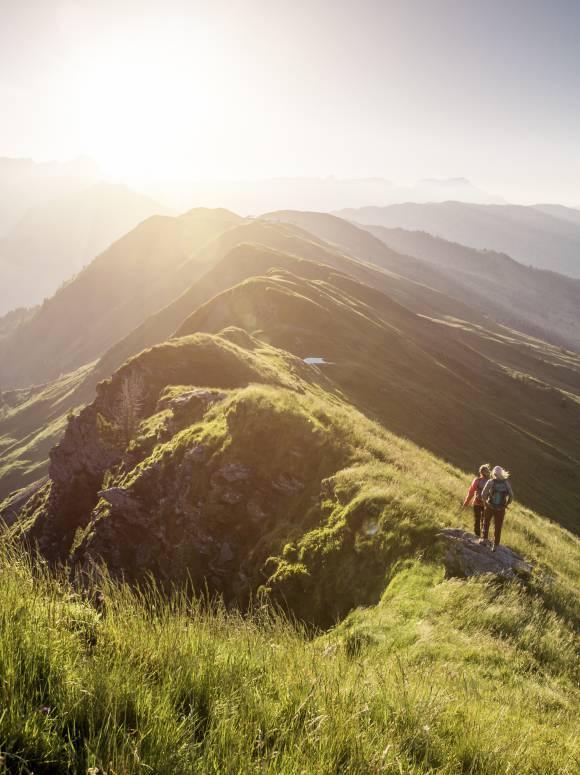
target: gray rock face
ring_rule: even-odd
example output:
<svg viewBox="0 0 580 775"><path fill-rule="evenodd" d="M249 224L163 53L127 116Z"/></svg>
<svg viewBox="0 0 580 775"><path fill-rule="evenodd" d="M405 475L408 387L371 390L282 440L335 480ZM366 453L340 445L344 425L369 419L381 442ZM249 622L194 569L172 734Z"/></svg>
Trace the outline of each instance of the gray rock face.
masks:
<svg viewBox="0 0 580 775"><path fill-rule="evenodd" d="M279 492L285 495L293 495L304 489L304 484L294 477L285 474L281 474L272 483L274 488Z"/></svg>
<svg viewBox="0 0 580 775"><path fill-rule="evenodd" d="M95 407L89 406L83 410L79 416L69 423L61 440L50 452L49 476L53 483L60 489L66 490L77 476L100 478L103 471L116 463L120 458L120 452L103 442L99 435L96 419L98 411Z"/></svg>
<svg viewBox="0 0 580 775"><path fill-rule="evenodd" d="M446 574L446 578L467 578L473 576L490 573L509 579L530 577L533 566L516 553L507 547L500 545L495 552L491 552L491 545L481 544L476 536L459 529L446 528L439 533L445 547L444 562Z"/></svg>
<svg viewBox="0 0 580 775"><path fill-rule="evenodd" d="M266 515L264 511L258 502L253 500L248 502L246 506L246 510L248 515L254 522L258 522L264 519Z"/></svg>
<svg viewBox="0 0 580 775"><path fill-rule="evenodd" d="M214 389L192 388L172 398L168 401L160 401L158 405L159 409L168 408L172 409L174 413L179 413L198 408L200 408L204 410L212 404L223 400L227 397L227 393Z"/></svg>
<svg viewBox="0 0 580 775"><path fill-rule="evenodd" d="M217 472L217 476L229 483L233 483L247 480L251 474L251 470L246 466L240 463L232 462L223 465Z"/></svg>
<svg viewBox="0 0 580 775"><path fill-rule="evenodd" d="M121 487L113 487L107 489L98 491L98 495L115 508L128 508L131 504L132 498L131 494Z"/></svg>
<svg viewBox="0 0 580 775"><path fill-rule="evenodd" d="M228 542L224 542L221 547L220 554L219 553L218 563L221 565L225 563L230 562L234 557L234 553L229 543Z"/></svg>
<svg viewBox="0 0 580 775"><path fill-rule="evenodd" d="M186 451L184 458L188 461L194 463L199 463L203 461L205 457L205 449L203 445L199 444Z"/></svg>

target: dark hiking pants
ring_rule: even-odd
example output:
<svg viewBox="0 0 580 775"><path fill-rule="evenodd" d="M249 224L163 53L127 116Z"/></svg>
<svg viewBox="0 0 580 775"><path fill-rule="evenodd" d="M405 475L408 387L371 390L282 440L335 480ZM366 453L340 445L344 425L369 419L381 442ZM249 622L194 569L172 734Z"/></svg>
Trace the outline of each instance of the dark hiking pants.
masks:
<svg viewBox="0 0 580 775"><path fill-rule="evenodd" d="M489 529L491 520L493 517L494 525L494 544L499 545L501 537L501 533L505 514L505 508L496 508L488 505L485 508L483 519L483 538L488 540Z"/></svg>
<svg viewBox="0 0 580 775"><path fill-rule="evenodd" d="M474 504L473 508L474 514L474 533L477 537L481 537L481 529L484 509L483 505Z"/></svg>

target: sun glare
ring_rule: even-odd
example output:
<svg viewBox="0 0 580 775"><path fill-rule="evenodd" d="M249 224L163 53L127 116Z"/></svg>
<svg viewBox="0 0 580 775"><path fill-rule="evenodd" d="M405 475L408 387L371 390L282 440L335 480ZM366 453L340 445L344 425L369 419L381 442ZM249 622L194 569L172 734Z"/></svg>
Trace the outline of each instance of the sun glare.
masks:
<svg viewBox="0 0 580 775"><path fill-rule="evenodd" d="M209 127L222 119L223 63L208 43L200 40L193 42L186 48L173 45L160 46L158 39L155 49L147 42L129 44L125 41L95 51L86 57L76 74L76 92L81 97L78 115L79 132L85 139L88 149L110 175L131 180L161 178L178 178L184 167L190 169L196 158L212 156L217 150L212 140L215 136Z"/></svg>

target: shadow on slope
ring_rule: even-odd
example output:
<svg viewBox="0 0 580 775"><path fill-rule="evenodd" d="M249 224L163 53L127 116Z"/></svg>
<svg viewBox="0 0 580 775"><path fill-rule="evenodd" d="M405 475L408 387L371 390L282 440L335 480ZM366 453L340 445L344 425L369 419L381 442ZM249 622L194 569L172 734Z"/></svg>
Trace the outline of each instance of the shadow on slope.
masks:
<svg viewBox="0 0 580 775"><path fill-rule="evenodd" d="M577 311L580 303L580 281L555 273L523 265L504 254L471 248L420 232L349 222L328 213L281 211L263 217L299 225L350 254L389 271L399 281L392 283L391 294L415 311L425 313L425 302L430 303L441 313L497 328L497 322L559 345L566 345L578 351L580 344L580 322Z"/></svg>
<svg viewBox="0 0 580 775"><path fill-rule="evenodd" d="M73 408L79 408L93 397L93 392L84 388L85 380L94 365L90 364L42 386L0 392L0 502L13 490L31 485L38 478L46 475L48 467L48 457L50 450L57 442L65 429L68 415Z"/></svg>
<svg viewBox="0 0 580 775"><path fill-rule="evenodd" d="M518 499L577 531L575 475L580 457L580 420L578 409L580 386L580 363L578 357L518 335L497 334L461 321L432 320L418 316L380 292L327 268L319 268L318 279L305 279L274 269L267 277L251 279L220 294L195 312L178 331L178 336L200 331L215 333L228 325L238 326L266 342L303 357L322 356L330 363L320 368L344 398L396 434L408 438L459 466L476 468L482 458L500 460L514 472Z"/></svg>
<svg viewBox="0 0 580 775"><path fill-rule="evenodd" d="M470 304L501 323L558 345L564 345L580 351L580 281L560 274L523 265L504 254L471 248L439 238L423 232L413 232L376 226L364 226L367 230L399 252L421 259L420 263L409 260L403 272L409 277L428 284L447 294L453 294L469 300Z"/></svg>

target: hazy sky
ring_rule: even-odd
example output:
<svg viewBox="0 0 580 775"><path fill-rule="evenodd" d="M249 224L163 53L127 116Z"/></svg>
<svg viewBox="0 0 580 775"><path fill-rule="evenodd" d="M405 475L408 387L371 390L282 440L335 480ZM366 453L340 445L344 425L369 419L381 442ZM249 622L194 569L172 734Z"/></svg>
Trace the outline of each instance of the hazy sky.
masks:
<svg viewBox="0 0 580 775"><path fill-rule="evenodd" d="M478 185L517 201L558 201L580 205L580 0L162 0L0 0L0 155L32 157L41 160L90 154L112 175L136 181L148 178L256 178L278 176L384 176L404 183L423 177L466 176Z"/></svg>

